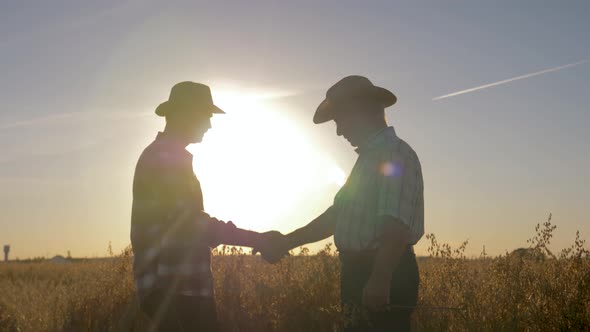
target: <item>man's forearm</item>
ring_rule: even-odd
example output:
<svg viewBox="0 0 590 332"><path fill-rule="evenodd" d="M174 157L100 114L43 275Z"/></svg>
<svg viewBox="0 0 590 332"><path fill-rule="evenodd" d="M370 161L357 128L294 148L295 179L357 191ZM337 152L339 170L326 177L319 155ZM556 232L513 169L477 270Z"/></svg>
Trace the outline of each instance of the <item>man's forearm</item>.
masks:
<svg viewBox="0 0 590 332"><path fill-rule="evenodd" d="M209 234L216 239L219 244L223 244L239 246L254 247L258 245L261 238L261 234L257 232L238 228L230 221L226 223L222 221L212 218L210 221L210 230Z"/></svg>
<svg viewBox="0 0 590 332"><path fill-rule="evenodd" d="M376 255L371 278L375 278L383 282L390 282L394 270L407 247L408 243L408 229L399 221L397 220L387 221L384 227L383 233L380 239L380 244Z"/></svg>
<svg viewBox="0 0 590 332"><path fill-rule="evenodd" d="M286 235L287 246L291 249L309 243L313 243L324 239L334 234L336 223L336 219L333 206L322 214L305 226Z"/></svg>
<svg viewBox="0 0 590 332"><path fill-rule="evenodd" d="M221 242L224 244L239 246L253 247L257 246L260 241L261 235L260 233L254 231L246 230L238 228L234 228L236 229L231 230L223 237Z"/></svg>

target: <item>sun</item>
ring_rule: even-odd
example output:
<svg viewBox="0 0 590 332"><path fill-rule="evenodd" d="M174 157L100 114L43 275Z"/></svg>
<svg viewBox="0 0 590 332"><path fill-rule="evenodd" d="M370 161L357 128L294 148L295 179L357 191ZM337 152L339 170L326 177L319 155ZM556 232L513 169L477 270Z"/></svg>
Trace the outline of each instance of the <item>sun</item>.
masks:
<svg viewBox="0 0 590 332"><path fill-rule="evenodd" d="M232 220L240 227L257 230L268 230L272 221L281 218L299 208L304 202L308 209L310 193L317 193L321 190L343 186L346 177L345 172L335 163L308 141L302 131L292 124L284 114L270 106L267 94L242 93L238 91L219 91L214 94L214 102L228 114L216 115L212 118L212 128L205 136L202 143L193 145L188 148L194 155L194 169L201 183L207 212L221 219Z"/></svg>

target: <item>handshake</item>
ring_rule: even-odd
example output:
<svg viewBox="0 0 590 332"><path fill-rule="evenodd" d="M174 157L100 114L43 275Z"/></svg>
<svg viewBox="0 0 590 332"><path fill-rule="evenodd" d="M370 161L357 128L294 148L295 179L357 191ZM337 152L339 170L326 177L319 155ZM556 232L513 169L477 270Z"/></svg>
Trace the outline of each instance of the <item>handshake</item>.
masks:
<svg viewBox="0 0 590 332"><path fill-rule="evenodd" d="M275 264L282 258L289 255L289 250L293 248L291 248L287 237L281 233L277 231L268 231L270 232L260 233L255 242L253 248L252 254L261 253L263 259L270 263Z"/></svg>

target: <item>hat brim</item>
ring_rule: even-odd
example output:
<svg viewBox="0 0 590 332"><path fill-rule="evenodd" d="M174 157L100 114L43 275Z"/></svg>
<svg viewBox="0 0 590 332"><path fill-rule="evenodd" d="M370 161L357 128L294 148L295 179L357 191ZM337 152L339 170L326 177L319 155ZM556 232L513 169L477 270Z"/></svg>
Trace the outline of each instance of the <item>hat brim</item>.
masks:
<svg viewBox="0 0 590 332"><path fill-rule="evenodd" d="M212 105L212 106L211 110L213 114L227 114L224 111L215 105Z"/></svg>
<svg viewBox="0 0 590 332"><path fill-rule="evenodd" d="M165 101L158 106L155 111L156 115L163 117L167 116L168 115L176 108L174 104L169 101ZM209 105L208 106L209 111L213 114L226 114L224 111L217 106L213 104Z"/></svg>
<svg viewBox="0 0 590 332"><path fill-rule="evenodd" d="M313 122L316 124L319 124L327 122L331 120L333 120L333 108L329 100L328 99L324 99L317 108L313 118Z"/></svg>
<svg viewBox="0 0 590 332"><path fill-rule="evenodd" d="M319 124L334 120L334 116L336 115L336 106L327 98L321 102L317 108L312 121L316 124ZM362 97L379 102L384 109L393 105L397 102L397 97L390 91L384 88L375 86L371 93L363 95Z"/></svg>

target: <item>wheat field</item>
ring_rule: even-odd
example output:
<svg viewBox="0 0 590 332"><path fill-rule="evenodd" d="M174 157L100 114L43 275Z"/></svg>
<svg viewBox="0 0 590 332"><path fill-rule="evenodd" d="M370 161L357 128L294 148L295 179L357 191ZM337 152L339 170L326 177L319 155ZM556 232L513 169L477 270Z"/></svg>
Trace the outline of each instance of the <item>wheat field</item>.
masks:
<svg viewBox="0 0 590 332"><path fill-rule="evenodd" d="M464 254L467 242L456 248L440 242L431 233L425 237L429 244L429 257L418 258L421 280L419 307L412 318L415 331L590 331L590 255L579 235L571 246L557 253L550 252L548 245L556 228L550 220L538 225L529 243L531 248L490 258L484 253L478 258L467 258ZM131 252L128 248L118 255L112 255L111 259L60 264L45 261L33 262L16 262L0 264L0 331L145 331L149 323L139 312L135 298L131 267ZM336 253L330 245L314 256L304 249L274 265L267 264L257 256L252 256L234 248L220 248L216 250L212 265L215 277L215 290L220 320L224 331L338 331L344 322L339 303L339 262Z"/></svg>

